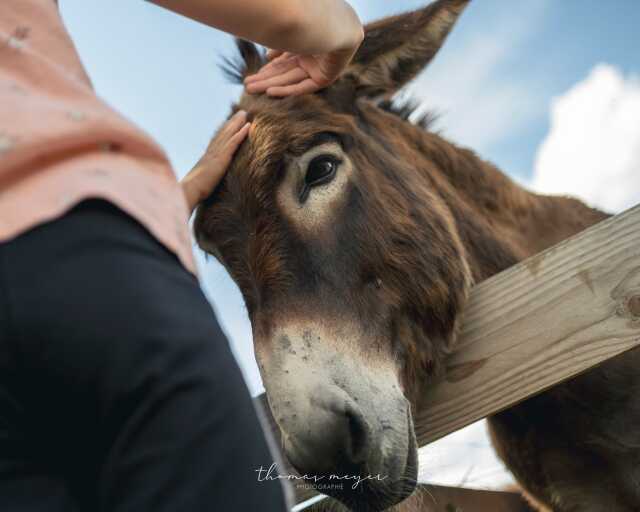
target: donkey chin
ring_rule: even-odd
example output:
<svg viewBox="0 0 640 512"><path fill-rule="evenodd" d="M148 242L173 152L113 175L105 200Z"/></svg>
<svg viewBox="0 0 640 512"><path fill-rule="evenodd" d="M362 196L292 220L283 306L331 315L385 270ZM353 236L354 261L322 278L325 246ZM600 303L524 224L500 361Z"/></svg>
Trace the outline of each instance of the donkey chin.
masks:
<svg viewBox="0 0 640 512"><path fill-rule="evenodd" d="M307 324L303 327L289 326L256 343L256 351L271 410L281 430L285 455L306 483L316 484L320 491L337 499L353 510L366 512L384 510L404 500L414 491L417 479L417 447L410 404L402 392L397 371L386 357L378 356L374 350L364 353L357 348L364 345L348 333L349 329L327 329L326 324L312 325Z"/></svg>

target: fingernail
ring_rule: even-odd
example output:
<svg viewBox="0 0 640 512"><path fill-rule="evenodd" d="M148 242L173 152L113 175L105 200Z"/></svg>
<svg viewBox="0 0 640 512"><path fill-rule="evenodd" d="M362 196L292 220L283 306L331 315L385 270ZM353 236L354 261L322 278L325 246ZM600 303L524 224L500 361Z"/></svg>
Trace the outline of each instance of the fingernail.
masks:
<svg viewBox="0 0 640 512"><path fill-rule="evenodd" d="M236 112L235 116L239 118L247 115L247 112L243 110L240 110Z"/></svg>

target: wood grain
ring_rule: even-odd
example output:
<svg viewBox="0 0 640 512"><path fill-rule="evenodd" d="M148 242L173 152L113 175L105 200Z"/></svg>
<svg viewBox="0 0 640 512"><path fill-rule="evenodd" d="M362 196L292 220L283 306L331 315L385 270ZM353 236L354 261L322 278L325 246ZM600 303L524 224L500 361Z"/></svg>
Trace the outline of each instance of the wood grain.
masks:
<svg viewBox="0 0 640 512"><path fill-rule="evenodd" d="M533 512L519 493L468 489L464 488L429 485L424 484L419 486L416 492L416 498L410 509L414 511L427 512ZM323 512L324 508L321 502L304 510L308 512ZM332 508L332 512L350 512L347 508L338 505Z"/></svg>
<svg viewBox="0 0 640 512"><path fill-rule="evenodd" d="M483 418L509 407L587 370L640 344L640 316L635 308L640 292L640 206L607 220L572 238L501 273L475 287L464 315L458 346L449 363L451 369L445 381L432 390L426 390L422 412L416 419L416 433L421 446Z"/></svg>
<svg viewBox="0 0 640 512"><path fill-rule="evenodd" d="M509 269L474 287L464 315L459 341L450 363L446 381L425 391L424 404L416 420L416 433L419 445L423 446L472 423L516 404L624 352L640 345L640 205L609 219L568 240ZM279 435L277 427L272 423L277 439Z"/></svg>

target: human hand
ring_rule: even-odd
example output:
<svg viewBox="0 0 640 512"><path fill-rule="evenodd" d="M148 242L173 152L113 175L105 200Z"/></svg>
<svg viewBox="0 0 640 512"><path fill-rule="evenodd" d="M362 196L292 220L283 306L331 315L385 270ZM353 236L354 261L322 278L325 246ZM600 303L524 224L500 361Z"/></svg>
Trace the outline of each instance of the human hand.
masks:
<svg viewBox="0 0 640 512"><path fill-rule="evenodd" d="M363 32L356 42L347 48L322 55L298 55L288 52L270 50L267 55L270 62L264 66L259 72L246 78L245 83L247 93L256 94L266 92L269 96L280 97L313 93L332 84L341 74L348 65L358 49L364 37Z"/></svg>
<svg viewBox="0 0 640 512"><path fill-rule="evenodd" d="M220 129L210 143L204 155L187 175L182 179L181 184L191 214L197 205L209 196L223 178L236 151L248 135L251 123L247 121L247 114L243 111L239 111L230 118Z"/></svg>

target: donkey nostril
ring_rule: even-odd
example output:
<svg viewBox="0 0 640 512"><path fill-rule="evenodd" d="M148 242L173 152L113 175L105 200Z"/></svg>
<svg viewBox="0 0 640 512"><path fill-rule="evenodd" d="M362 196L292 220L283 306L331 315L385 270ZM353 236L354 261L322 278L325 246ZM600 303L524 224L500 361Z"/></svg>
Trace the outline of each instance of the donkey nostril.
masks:
<svg viewBox="0 0 640 512"><path fill-rule="evenodd" d="M357 463L365 461L366 459L368 448L369 435L367 423L359 412L349 409L346 413L348 422L351 445L351 455L353 462Z"/></svg>

